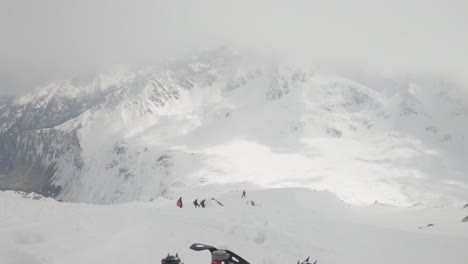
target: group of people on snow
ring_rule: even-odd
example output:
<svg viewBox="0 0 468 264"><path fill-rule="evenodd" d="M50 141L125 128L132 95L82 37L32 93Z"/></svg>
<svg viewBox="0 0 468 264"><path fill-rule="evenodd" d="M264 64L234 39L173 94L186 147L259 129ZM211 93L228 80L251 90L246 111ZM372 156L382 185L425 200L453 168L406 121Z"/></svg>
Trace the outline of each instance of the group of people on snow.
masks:
<svg viewBox="0 0 468 264"><path fill-rule="evenodd" d="M206 207L205 203L206 201L204 198L199 204L198 199L195 199L193 203L194 207L197 208L202 207L200 208L204 208ZM183 208L183 204L182 197L181 197L177 200L176 205L177 207L182 208ZM246 198L246 192L244 189L241 196L241 198ZM224 206L223 204L214 198L211 199L215 201L219 204L219 205ZM253 201L249 201L252 202L252 206L254 206L254 205Z"/></svg>
<svg viewBox="0 0 468 264"><path fill-rule="evenodd" d="M193 203L195 207L196 208L200 208L198 207L205 208L206 204L205 206L205 199L204 199L199 203L198 204L198 199L196 199ZM177 207L182 208L183 208L183 201L181 196L177 201L176 204Z"/></svg>
<svg viewBox="0 0 468 264"><path fill-rule="evenodd" d="M198 207L205 208L205 199L204 199L199 203L198 204L198 199L195 199L195 201L193 203L195 207L196 208L200 208Z"/></svg>

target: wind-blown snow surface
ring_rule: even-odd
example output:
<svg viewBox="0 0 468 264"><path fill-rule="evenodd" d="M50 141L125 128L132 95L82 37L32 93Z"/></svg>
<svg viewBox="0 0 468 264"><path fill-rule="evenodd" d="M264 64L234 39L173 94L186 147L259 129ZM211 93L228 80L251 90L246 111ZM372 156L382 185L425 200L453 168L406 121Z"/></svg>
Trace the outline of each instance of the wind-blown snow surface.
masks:
<svg viewBox="0 0 468 264"><path fill-rule="evenodd" d="M137 200L148 200L174 191L215 184L221 189L242 186L265 188L278 187L304 187L329 190L348 202L361 203L381 202L400 205L409 205L420 202L431 205L462 205L468 200L468 164L464 161L468 155L468 125L468 106L466 94L457 86L431 80L389 80L377 77L358 81L300 67L292 67L274 62L254 59L222 49L192 58L149 69L103 74L86 84L70 82L49 85L30 95L18 99L0 115L6 146L0 145L0 166L4 162L6 170L2 188L51 193L67 201L98 203L116 203ZM41 177L35 174L37 165L47 168ZM33 186L27 185L39 178L43 179Z"/></svg>
<svg viewBox="0 0 468 264"><path fill-rule="evenodd" d="M230 249L253 263L279 264L292 263L310 256L323 264L390 264L439 263L464 264L468 258L468 224L460 221L468 214L468 210L459 208L424 208L420 207L400 208L379 204L363 207L349 206L328 192L320 192L303 189L280 189L256 191L248 191L246 199L240 199L240 191L221 194L216 198L223 203L224 208L209 200L212 191L209 187L184 196L185 206L181 210L175 206L175 200L169 200L161 197L151 202L137 202L115 205L100 205L59 203L52 200L34 200L22 198L12 192L0 192L0 263L14 264L65 263L71 264L94 263L157 263L169 252L178 252L185 264L195 264L210 263L209 253L195 252L187 248L194 242L200 242ZM204 209L194 209L190 201L196 198L208 198L208 207ZM253 200L261 206L246 206L247 200Z"/></svg>

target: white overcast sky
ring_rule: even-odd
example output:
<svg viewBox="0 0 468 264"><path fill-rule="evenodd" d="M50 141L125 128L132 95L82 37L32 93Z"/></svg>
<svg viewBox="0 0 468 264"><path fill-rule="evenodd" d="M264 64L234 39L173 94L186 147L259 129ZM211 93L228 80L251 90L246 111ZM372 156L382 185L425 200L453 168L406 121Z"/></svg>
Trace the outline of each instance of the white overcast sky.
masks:
<svg viewBox="0 0 468 264"><path fill-rule="evenodd" d="M382 71L401 72L447 73L462 79L468 75L468 0L342 0L275 1L235 0L133 0L129 1L117 0L0 0L0 95L21 93L46 80L64 78L97 70L109 64L126 64L147 63L160 58L227 45L239 49L249 49L313 63L329 63Z"/></svg>

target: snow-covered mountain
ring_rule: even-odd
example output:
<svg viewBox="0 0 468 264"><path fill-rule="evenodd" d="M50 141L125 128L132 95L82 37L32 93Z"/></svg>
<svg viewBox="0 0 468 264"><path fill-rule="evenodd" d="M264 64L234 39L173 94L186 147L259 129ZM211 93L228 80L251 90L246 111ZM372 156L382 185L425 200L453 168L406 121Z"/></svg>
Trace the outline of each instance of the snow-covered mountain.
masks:
<svg viewBox="0 0 468 264"><path fill-rule="evenodd" d="M174 197L189 189L212 185L221 192L227 189L266 187L303 187L329 190L348 202L380 202L403 205L421 202L428 204L461 204L468 200L468 166L465 161L468 154L468 124L468 97L464 90L453 84L423 78L391 80L377 76L370 78L345 77L236 53L225 48L188 58L166 62L151 68L130 70L120 67L86 80L52 82L23 97L16 98L0 108L0 176L0 188L51 194L64 200L97 203L115 203L136 200L147 200L160 196Z"/></svg>
<svg viewBox="0 0 468 264"><path fill-rule="evenodd" d="M0 96L0 109L1 109L7 105L12 98L5 96Z"/></svg>

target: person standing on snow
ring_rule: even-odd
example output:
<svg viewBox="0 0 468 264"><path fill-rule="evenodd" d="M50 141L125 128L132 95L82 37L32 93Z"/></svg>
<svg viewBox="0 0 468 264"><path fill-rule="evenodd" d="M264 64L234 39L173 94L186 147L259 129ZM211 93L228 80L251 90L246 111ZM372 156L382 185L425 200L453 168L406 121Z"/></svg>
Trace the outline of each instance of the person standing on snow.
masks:
<svg viewBox="0 0 468 264"><path fill-rule="evenodd" d="M244 189L241 197L242 198L246 198L246 192Z"/></svg>
<svg viewBox="0 0 468 264"><path fill-rule="evenodd" d="M195 199L195 201L193 203L196 209L197 208L201 206L199 205L197 200L199 199Z"/></svg>
<svg viewBox="0 0 468 264"><path fill-rule="evenodd" d="M205 208L205 199L203 199L200 203L201 207L204 208Z"/></svg>
<svg viewBox="0 0 468 264"><path fill-rule="evenodd" d="M180 208L184 207L183 206L182 198L181 197L177 200L176 205Z"/></svg>

